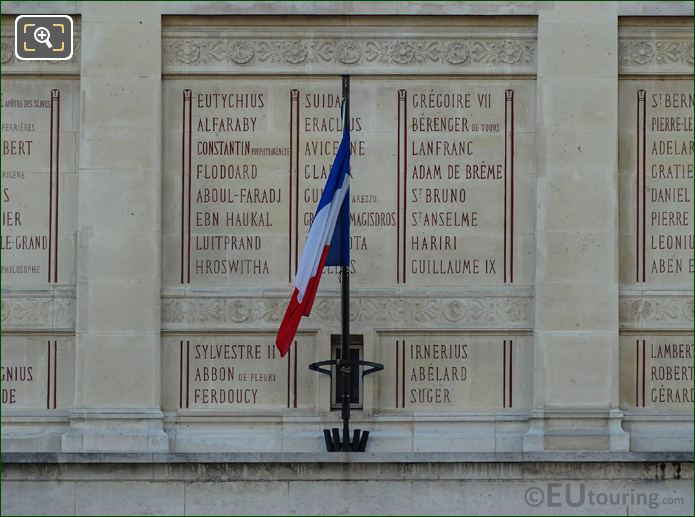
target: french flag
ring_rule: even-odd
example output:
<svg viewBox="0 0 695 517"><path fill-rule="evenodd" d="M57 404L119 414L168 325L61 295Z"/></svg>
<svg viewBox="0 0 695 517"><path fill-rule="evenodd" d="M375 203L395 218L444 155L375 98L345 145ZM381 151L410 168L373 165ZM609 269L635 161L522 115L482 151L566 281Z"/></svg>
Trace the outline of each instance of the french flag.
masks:
<svg viewBox="0 0 695 517"><path fill-rule="evenodd" d="M295 288L277 335L276 344L282 356L286 355L294 338L302 316L309 316L317 291L324 266L347 266L349 262L349 203L350 137L348 129L344 129L340 145L315 213L297 270L295 278Z"/></svg>

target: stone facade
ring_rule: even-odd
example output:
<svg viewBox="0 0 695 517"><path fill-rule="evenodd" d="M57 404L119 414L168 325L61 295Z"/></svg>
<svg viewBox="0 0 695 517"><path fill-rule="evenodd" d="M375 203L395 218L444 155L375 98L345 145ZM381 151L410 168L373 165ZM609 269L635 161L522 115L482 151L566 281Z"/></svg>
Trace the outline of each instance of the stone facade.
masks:
<svg viewBox="0 0 695 517"><path fill-rule="evenodd" d="M120 496L145 478L153 481L133 499L131 513L228 513L230 500L243 512L332 512L305 502L340 489L339 477L366 498L360 504L342 498L337 513L381 512L452 513L482 513L539 511L523 495L538 483L572 480L660 494L660 512L692 514L693 352L693 10L689 2L539 3L356 2L218 2L180 3L4 2L2 23L3 215L2 265L2 403L3 513L46 513L49 503L32 495L51 492L61 513L121 513ZM351 330L362 345L361 357L383 363L384 371L365 377L352 423L372 432L366 456L325 454L322 429L338 424L331 379L307 370L308 363L332 357L331 338L340 332L339 274L327 267L311 317L304 320L288 357L280 358L273 346L314 209L340 136L341 75L350 75L352 147ZM49 12L74 16L75 53L69 62L21 62L13 54L14 15ZM612 514L655 511L633 502L611 507ZM482 501L500 491L509 494L488 512ZM543 508L549 513L576 511L568 505ZM276 494L268 500L253 495L257 489Z"/></svg>

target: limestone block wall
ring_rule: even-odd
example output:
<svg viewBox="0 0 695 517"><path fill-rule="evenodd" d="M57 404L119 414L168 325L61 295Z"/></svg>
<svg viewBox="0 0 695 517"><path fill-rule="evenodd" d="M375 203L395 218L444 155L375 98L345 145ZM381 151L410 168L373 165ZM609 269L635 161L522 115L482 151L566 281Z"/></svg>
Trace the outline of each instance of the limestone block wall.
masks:
<svg viewBox="0 0 695 517"><path fill-rule="evenodd" d="M548 454L493 454L498 461L490 464L483 454L458 454L432 455L431 461L413 460L416 455L395 453L376 456L366 452L347 467L338 454L296 454L291 460L280 454L179 454L177 464L168 463L165 454L152 453L153 461L142 460L142 455L113 454L108 462L83 460L69 464L36 466L16 463L3 470L3 489L10 496L3 496L2 509L6 515L93 515L124 514L141 515L362 514L407 515L458 515L465 512L486 515L571 515L581 509L584 513L620 515L688 515L692 513L692 462L649 462L654 453L631 454L603 452L596 455L562 453L566 461L555 460L548 462ZM581 477L568 478L568 472L581 473ZM564 498L567 488L572 491L569 499ZM133 464L134 456L142 461Z"/></svg>
<svg viewBox="0 0 695 517"><path fill-rule="evenodd" d="M279 358L273 346L313 212L340 136L341 75L351 77L352 193L352 328L363 358L384 363L385 371L367 377L355 400L354 424L371 431L370 449L390 452L681 451L692 450L693 248L692 5L685 2L552 3L282 2L177 3L5 2L2 23L2 449L7 452L322 452L322 429L338 422L331 379L308 371L308 363L332 357L331 336L340 333L339 275L327 267L311 317L304 320L288 358ZM14 16L48 10L76 19L76 52L69 62L33 64L13 58Z"/></svg>

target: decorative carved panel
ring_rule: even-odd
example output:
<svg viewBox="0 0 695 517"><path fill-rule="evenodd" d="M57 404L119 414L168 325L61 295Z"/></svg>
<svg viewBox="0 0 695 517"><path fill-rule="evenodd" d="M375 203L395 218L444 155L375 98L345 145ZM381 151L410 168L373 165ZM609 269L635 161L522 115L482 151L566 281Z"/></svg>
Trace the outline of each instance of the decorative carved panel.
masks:
<svg viewBox="0 0 695 517"><path fill-rule="evenodd" d="M685 329L692 330L694 318L694 301L692 296L682 295L651 295L629 294L621 294L619 309L621 329L642 329L647 328L670 329Z"/></svg>
<svg viewBox="0 0 695 517"><path fill-rule="evenodd" d="M691 27L674 27L653 28L633 27L622 27L619 32L619 73L624 74L693 74L694 55L693 32Z"/></svg>
<svg viewBox="0 0 695 517"><path fill-rule="evenodd" d="M531 297L494 297L490 296L462 298L446 297L353 297L351 301L351 317L354 324L398 328L501 328L528 329L532 327L533 311ZM221 297L207 298L182 298L166 297L162 299L162 326L164 330L194 329L203 330L211 328L218 329L223 325L276 328L282 319L289 298L284 296L268 298L225 298ZM310 325L340 322L340 297L325 297L317 300L312 311Z"/></svg>
<svg viewBox="0 0 695 517"><path fill-rule="evenodd" d="M75 327L75 292L71 290L62 290L54 293L43 291L35 293L27 292L3 292L0 308L0 321L3 332L35 330L74 331Z"/></svg>
<svg viewBox="0 0 695 517"><path fill-rule="evenodd" d="M483 73L534 74L536 69L536 27L493 27L483 31L479 28L387 27L248 26L232 27L207 26L185 27L164 25L162 47L164 73L214 73L237 74L260 73L350 73L373 74L418 72L469 74Z"/></svg>

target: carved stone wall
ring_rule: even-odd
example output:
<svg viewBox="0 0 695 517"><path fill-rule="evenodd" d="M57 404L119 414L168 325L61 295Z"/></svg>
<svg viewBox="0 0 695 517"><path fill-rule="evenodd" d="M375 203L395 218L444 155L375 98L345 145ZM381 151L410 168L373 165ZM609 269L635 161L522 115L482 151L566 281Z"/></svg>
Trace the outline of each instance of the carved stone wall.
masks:
<svg viewBox="0 0 695 517"><path fill-rule="evenodd" d="M556 483L567 497L552 513L693 514L693 239L693 4L687 1L344 1L104 2L3 0L0 63L2 67L2 415L2 514L187 514L360 513L549 513ZM342 74L351 76L351 341L365 359L383 363L384 370L361 378L349 425L370 432L366 455L327 453L322 430L341 426L336 375L317 375L308 364L336 357L341 326L340 273L326 267L310 317L303 319L288 354L281 357L273 343L296 281L297 264L341 136ZM18 62L13 55L13 23L16 15L69 13L75 19L75 52L68 62ZM590 490L602 500L575 506Z"/></svg>
<svg viewBox="0 0 695 517"><path fill-rule="evenodd" d="M663 418L675 429L692 430L692 374L693 324L694 320L692 242L687 236L693 233L692 211L693 71L693 43L692 20L663 20L636 18L621 19L619 31L619 124L620 142L618 167L621 228L620 267L621 271L620 320L621 407L625 411L624 426L631 434L633 447L648 448L657 447L662 431L653 426L654 419Z"/></svg>
<svg viewBox="0 0 695 517"><path fill-rule="evenodd" d="M43 135L52 131L51 90L61 90L63 139L60 198L70 211L61 212L61 265L67 273L25 283L19 274L3 284L0 319L11 368L31 367L36 380L15 392L22 400L3 429L15 450L39 446L49 450L322 451L320 429L340 418L331 408L332 379L308 371L309 362L332 357L332 338L340 329L339 274L327 269L310 318L304 318L293 351L286 357L278 357L272 343L290 296L297 264L339 135L340 75L351 75L355 209L388 222L356 224L350 329L362 339L364 358L385 362L383 376L367 376L356 420L375 430L372 443L402 451L512 451L554 449L670 449L689 446L682 430L692 428L692 413L680 400L654 401L644 378L650 344L667 351L692 348L693 300L687 275L634 282L634 135L636 108L647 93L687 93L693 69L692 21L681 17L650 16L663 10L683 16L683 7L652 3L607 4L422 2L358 3L149 3L138 11L123 11L119 3L26 4L30 11L50 6L76 10L75 53L68 62L22 63L13 58L13 17L2 17L3 98L39 101ZM480 226L468 220L407 227L405 221L442 210L477 213ZM258 273L205 271L205 263L238 258L270 263ZM224 217L225 211L259 215L271 223L208 224L197 216ZM250 248L196 248L196 237L244 237ZM436 271L439 260L466 261L468 255L483 257L476 271L467 263L456 273ZM207 193L236 195L241 187L257 192L253 201L215 202ZM48 144L24 172L49 175ZM457 200L411 200L416 190L459 195ZM44 220L56 194L52 192L21 207L39 207ZM405 266L407 257L436 265L418 275ZM19 125L32 123L14 101L9 103ZM653 421L669 421L665 439ZM213 176L222 164L236 177ZM631 446L623 424L637 432ZM664 369L682 364L659 357ZM70 432L42 427L49 420ZM41 436L24 436L25 423ZM10 2L14 15L26 5ZM438 106L437 97L455 100Z"/></svg>
<svg viewBox="0 0 695 517"><path fill-rule="evenodd" d="M74 16L74 53L69 61L18 61L14 54L14 17L2 15L1 41L3 146L2 165L3 214L2 235L2 298L0 302L0 325L2 329L2 412L10 418L3 426L3 449L7 445L6 436L13 436L10 442L40 449L59 447L59 437L54 427L66 425L68 412L73 405L74 385L74 354L76 319L75 267L79 125L80 17ZM21 429L28 421L39 430L28 433L15 432L14 423Z"/></svg>

